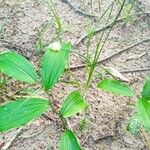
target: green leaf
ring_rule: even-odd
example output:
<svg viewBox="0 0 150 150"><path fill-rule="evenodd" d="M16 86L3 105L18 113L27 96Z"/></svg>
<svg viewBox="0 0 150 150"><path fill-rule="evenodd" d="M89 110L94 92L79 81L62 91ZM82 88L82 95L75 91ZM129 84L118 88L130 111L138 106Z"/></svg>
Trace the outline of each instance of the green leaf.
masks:
<svg viewBox="0 0 150 150"><path fill-rule="evenodd" d="M141 100L138 100L136 108L137 114L139 119L141 123L145 128L146 129L149 131L150 131L150 102L144 99L139 99Z"/></svg>
<svg viewBox="0 0 150 150"><path fill-rule="evenodd" d="M49 105L49 101L45 99L41 98L26 98L28 99L23 98L21 99L19 99L13 102L11 102L7 104L0 107L0 132L9 130L10 129L19 127L38 117L44 112L48 109Z"/></svg>
<svg viewBox="0 0 150 150"><path fill-rule="evenodd" d="M117 94L121 95L122 96L134 96L134 91L127 85L122 83L122 82L115 80L102 80L98 85L98 87L102 89L103 90Z"/></svg>
<svg viewBox="0 0 150 150"><path fill-rule="evenodd" d="M79 144L77 139L75 135L71 130L68 130L66 131L62 134L60 143L59 150L82 150L80 145Z"/></svg>
<svg viewBox="0 0 150 150"><path fill-rule="evenodd" d="M33 66L27 59L20 55L14 52L9 51L7 52L0 53L0 71L6 74L11 77L15 78L15 79L29 83L33 83L37 81L37 78L36 73L33 67Z"/></svg>
<svg viewBox="0 0 150 150"><path fill-rule="evenodd" d="M69 57L70 52L72 47L70 43L62 43L61 48L59 51L55 51L52 49L48 49L45 54L43 60L41 64L41 74L43 87L44 87L46 91L47 91L54 86L54 85L58 80L60 76L64 71L66 63Z"/></svg>
<svg viewBox="0 0 150 150"><path fill-rule="evenodd" d="M146 100L150 100L150 78L148 78L145 83L143 89L142 94L142 98Z"/></svg>
<svg viewBox="0 0 150 150"><path fill-rule="evenodd" d="M62 116L65 118L72 116L84 109L88 106L84 99L78 91L73 91L75 92L70 93L66 99L65 100L60 110L61 117Z"/></svg>

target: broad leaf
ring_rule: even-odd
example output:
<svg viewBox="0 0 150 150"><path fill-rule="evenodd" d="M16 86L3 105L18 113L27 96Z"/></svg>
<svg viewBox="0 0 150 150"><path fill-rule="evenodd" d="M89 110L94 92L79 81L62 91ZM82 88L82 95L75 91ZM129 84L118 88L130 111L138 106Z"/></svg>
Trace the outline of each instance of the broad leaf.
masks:
<svg viewBox="0 0 150 150"><path fill-rule="evenodd" d="M26 98L28 99L21 98L23 99L19 99L13 102L11 102L7 104L0 107L0 132L9 130L10 129L19 127L40 116L43 112L47 110L49 106L49 101L45 99L39 98Z"/></svg>
<svg viewBox="0 0 150 150"><path fill-rule="evenodd" d="M141 100L138 100L136 109L138 117L141 123L145 128L146 129L150 131L150 102L144 99L139 99Z"/></svg>
<svg viewBox="0 0 150 150"><path fill-rule="evenodd" d="M122 82L115 80L102 80L98 85L98 87L102 89L103 90L117 94L121 95L122 96L134 96L134 91L127 85L122 83Z"/></svg>
<svg viewBox="0 0 150 150"><path fill-rule="evenodd" d="M0 53L0 71L6 74L11 77L12 77L18 80L30 83L33 83L37 81L37 78L36 73L33 67L33 66L27 59L20 55L14 52L9 51L7 52Z"/></svg>
<svg viewBox="0 0 150 150"><path fill-rule="evenodd" d="M62 43L61 48L59 51L55 51L52 49L47 49L47 50L44 56L41 66L41 74L43 87L44 87L46 91L53 87L54 85L58 80L60 76L64 71L67 60L68 60L71 49L71 44L69 43Z"/></svg>
<svg viewBox="0 0 150 150"><path fill-rule="evenodd" d="M70 93L66 99L65 100L60 110L60 114L65 118L72 116L84 109L88 106L87 104L81 95L78 91L73 91L75 92Z"/></svg>
<svg viewBox="0 0 150 150"><path fill-rule="evenodd" d="M80 145L79 144L77 139L75 135L71 130L68 130L66 131L62 134L60 143L59 150L82 150Z"/></svg>
<svg viewBox="0 0 150 150"><path fill-rule="evenodd" d="M148 100L150 100L150 78L148 78L145 83L143 89L142 94L142 98Z"/></svg>

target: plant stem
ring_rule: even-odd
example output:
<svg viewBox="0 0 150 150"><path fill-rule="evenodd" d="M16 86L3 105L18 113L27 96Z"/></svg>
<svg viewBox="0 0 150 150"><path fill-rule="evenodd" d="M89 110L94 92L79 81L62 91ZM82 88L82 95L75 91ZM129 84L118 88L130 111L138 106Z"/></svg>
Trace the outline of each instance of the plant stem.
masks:
<svg viewBox="0 0 150 150"><path fill-rule="evenodd" d="M95 68L97 64L97 62L103 49L108 38L110 33L112 30L112 29L114 26L122 11L125 4L125 1L127 0L123 0L122 4L118 13L115 18L113 23L107 35L106 36L106 37L101 47L100 46L102 39L104 35L104 31L105 32L104 30L98 42L95 53L94 59L92 64L90 73L89 73L85 88L85 92L87 90L90 84L93 74L95 70ZM108 22L110 16L112 11L113 5L112 5L111 9L107 22Z"/></svg>
<svg viewBox="0 0 150 150"><path fill-rule="evenodd" d="M52 110L60 119L64 129L68 129L69 127L66 120L62 117L54 106L54 105L50 99L51 99L50 96L50 95L46 90L45 94L46 93L49 99L51 108L52 108Z"/></svg>

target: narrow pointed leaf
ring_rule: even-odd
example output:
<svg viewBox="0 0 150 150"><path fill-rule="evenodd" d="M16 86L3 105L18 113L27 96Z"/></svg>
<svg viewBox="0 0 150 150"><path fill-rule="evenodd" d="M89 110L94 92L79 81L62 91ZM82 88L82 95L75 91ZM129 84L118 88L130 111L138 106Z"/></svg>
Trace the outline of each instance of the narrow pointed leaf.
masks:
<svg viewBox="0 0 150 150"><path fill-rule="evenodd" d="M68 130L66 131L62 134L60 143L59 150L82 150L80 145L79 144L77 139L75 135L71 130Z"/></svg>
<svg viewBox="0 0 150 150"><path fill-rule="evenodd" d="M50 48L48 48L44 56L43 60L41 64L41 72L42 82L43 86L46 91L53 87L54 85L58 80L61 75L64 71L67 60L68 60L71 49L71 44L69 43L62 43L61 48L58 52L58 50L56 51Z"/></svg>
<svg viewBox="0 0 150 150"><path fill-rule="evenodd" d="M36 73L33 66L27 59L20 55L15 52L7 51L9 52L6 52L0 53L0 71L8 75L9 76L14 78L18 80L30 83L33 83L37 81L37 78Z"/></svg>
<svg viewBox="0 0 150 150"><path fill-rule="evenodd" d="M75 91L70 94L68 96L65 100L63 104L62 105L61 109L60 110L60 114L65 118L72 116L84 109L88 106L87 104L81 95L78 91Z"/></svg>
<svg viewBox="0 0 150 150"><path fill-rule="evenodd" d="M0 132L6 131L10 129L19 127L38 117L44 112L48 109L49 105L49 101L45 99L39 98L26 98L28 99L21 98L23 99L19 99L13 102L11 102L7 104L0 107Z"/></svg>
<svg viewBox="0 0 150 150"><path fill-rule="evenodd" d="M134 96L134 91L127 85L122 83L122 82L115 80L102 80L98 85L98 87L102 89L103 90L117 94L123 96L131 96L129 97Z"/></svg>
<svg viewBox="0 0 150 150"><path fill-rule="evenodd" d="M141 123L144 127L146 129L149 131L150 131L150 102L144 99L139 99L141 100L138 100L136 109L138 117Z"/></svg>
<svg viewBox="0 0 150 150"><path fill-rule="evenodd" d="M143 89L142 94L142 98L146 100L150 100L150 78L148 78L145 83Z"/></svg>

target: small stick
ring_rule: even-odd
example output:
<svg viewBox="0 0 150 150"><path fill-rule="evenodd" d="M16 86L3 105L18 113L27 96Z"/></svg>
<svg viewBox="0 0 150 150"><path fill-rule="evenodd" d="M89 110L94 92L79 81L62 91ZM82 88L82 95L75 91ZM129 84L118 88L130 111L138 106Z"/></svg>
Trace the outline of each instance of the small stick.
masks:
<svg viewBox="0 0 150 150"><path fill-rule="evenodd" d="M103 59L98 61L97 64L106 62L107 61L112 58L116 57L118 55L124 53L122 52L127 52L128 51L132 48L146 42L149 42L150 40L150 38L146 38L148 39L144 39L134 44L130 45L130 46L123 49L107 57ZM72 70L81 69L85 67L87 65L85 64L81 64L81 65L69 67L71 68L68 69Z"/></svg>
<svg viewBox="0 0 150 150"><path fill-rule="evenodd" d="M23 128L19 128L16 133L11 139L10 141L3 146L1 150L8 150L17 138L21 133L23 130Z"/></svg>
<svg viewBox="0 0 150 150"><path fill-rule="evenodd" d="M67 0L60 0L63 2L69 5L71 8L72 9L76 12L74 13L77 13L85 17L92 18L98 17L97 16L90 14L89 14L85 12L84 12L78 8L76 7Z"/></svg>
<svg viewBox="0 0 150 150"><path fill-rule="evenodd" d="M114 23L114 21L105 26L104 27L95 29L95 31L93 31L93 35L95 35L110 28L111 28ZM86 39L88 38L88 34L85 34L79 38L74 44L75 48L77 46ZM123 22L125 19L125 17L121 17L123 18L119 18L119 19L115 21L115 24ZM142 13L144 12L140 12L134 15L150 14L150 12L146 12Z"/></svg>
<svg viewBox="0 0 150 150"><path fill-rule="evenodd" d="M33 133L31 133L28 135L23 135L18 138L26 139L31 138L32 138L41 134L45 129L45 127L41 129L40 130Z"/></svg>
<svg viewBox="0 0 150 150"><path fill-rule="evenodd" d="M139 72L143 72L150 71L150 68L141 68L137 69L129 70L125 70L119 71L122 73L130 73Z"/></svg>
<svg viewBox="0 0 150 150"><path fill-rule="evenodd" d="M95 29L95 31L93 31L93 35L95 35L110 28L111 28L114 23L114 22L111 22L111 23L107 25L104 27ZM88 37L88 34L85 34L79 38L74 44L75 48L77 46L82 42ZM123 21L123 18L119 18L121 19L118 19L115 23L115 24Z"/></svg>

